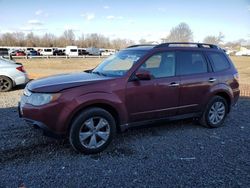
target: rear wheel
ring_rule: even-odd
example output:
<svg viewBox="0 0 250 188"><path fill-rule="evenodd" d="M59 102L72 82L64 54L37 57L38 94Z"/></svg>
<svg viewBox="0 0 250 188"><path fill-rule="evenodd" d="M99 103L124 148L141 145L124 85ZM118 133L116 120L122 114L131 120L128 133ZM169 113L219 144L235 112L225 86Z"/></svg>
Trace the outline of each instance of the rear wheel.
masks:
<svg viewBox="0 0 250 188"><path fill-rule="evenodd" d="M97 153L102 151L108 146L115 134L116 130L115 120L114 119L110 113L103 109L99 108L91 108L84 111L75 119L71 127L69 139L72 146L75 150L86 154L90 154Z"/></svg>
<svg viewBox="0 0 250 188"><path fill-rule="evenodd" d="M4 92L9 91L12 89L13 85L12 80L7 77L3 76L0 76L0 92Z"/></svg>
<svg viewBox="0 0 250 188"><path fill-rule="evenodd" d="M207 106L201 118L200 119L200 124L204 125L204 126L212 128L216 128L222 126L226 117L228 110L228 104L226 100L222 97L218 96L216 96L212 98L207 105Z"/></svg>

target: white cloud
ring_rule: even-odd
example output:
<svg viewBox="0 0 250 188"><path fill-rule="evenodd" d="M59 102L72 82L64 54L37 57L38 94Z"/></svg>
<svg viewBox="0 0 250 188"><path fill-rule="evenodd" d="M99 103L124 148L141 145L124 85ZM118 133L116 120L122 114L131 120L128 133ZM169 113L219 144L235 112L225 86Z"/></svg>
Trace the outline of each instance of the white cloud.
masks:
<svg viewBox="0 0 250 188"><path fill-rule="evenodd" d="M81 16L85 18L87 21L91 21L91 20L95 19L95 14L93 13L88 13L84 14L81 14Z"/></svg>
<svg viewBox="0 0 250 188"><path fill-rule="evenodd" d="M118 17L111 15L107 16L106 15L106 19L111 20L120 20L124 18L121 16L116 16Z"/></svg>
<svg viewBox="0 0 250 188"><path fill-rule="evenodd" d="M27 32L38 31L45 31L48 29L40 26L22 26L24 27L20 27L19 30Z"/></svg>
<svg viewBox="0 0 250 188"><path fill-rule="evenodd" d="M39 15L43 14L43 10L37 10L35 13L35 15Z"/></svg>
<svg viewBox="0 0 250 188"><path fill-rule="evenodd" d="M35 13L36 16L41 16L48 17L50 15L48 13L43 11L44 10L39 10L35 11Z"/></svg>
<svg viewBox="0 0 250 188"><path fill-rule="evenodd" d="M106 17L106 19L111 20L115 19L115 16L111 15L110 15Z"/></svg>
<svg viewBox="0 0 250 188"><path fill-rule="evenodd" d="M111 8L107 5L106 5L102 8L107 9Z"/></svg>
<svg viewBox="0 0 250 188"><path fill-rule="evenodd" d="M33 25L43 25L43 23L41 21L37 20L30 20L29 19L28 24Z"/></svg>

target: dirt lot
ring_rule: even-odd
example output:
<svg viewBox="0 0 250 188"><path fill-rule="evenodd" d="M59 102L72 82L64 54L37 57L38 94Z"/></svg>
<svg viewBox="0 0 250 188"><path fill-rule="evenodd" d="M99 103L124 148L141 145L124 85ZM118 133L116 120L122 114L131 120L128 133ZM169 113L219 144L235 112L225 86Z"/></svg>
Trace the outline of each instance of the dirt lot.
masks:
<svg viewBox="0 0 250 188"><path fill-rule="evenodd" d="M75 153L69 144L68 140L55 140L51 138L44 137L39 130L29 126L23 121L18 118L17 107L17 103L22 92L22 89L6 93L0 93L0 187L17 187L23 183L28 187L250 187L250 124L250 98L241 98L238 104L226 120L224 127L213 129L204 128L191 121L180 121L131 130L117 135L111 145L101 154L88 156Z"/></svg>
<svg viewBox="0 0 250 188"><path fill-rule="evenodd" d="M75 153L71 148L67 139L63 140L57 140L43 136L41 131L29 126L22 120L18 118L17 103L23 91L21 87L7 93L0 93L0 187L17 187L23 184L28 187L154 187L250 187L250 106L250 98L241 97L237 106L233 108L231 113L226 120L224 127L213 129L204 128L189 120L167 123L134 129L117 135L111 145L101 154L88 156ZM29 73L37 77L65 72L75 72L95 67L101 59L91 59L49 60L33 60L18 60L23 62ZM238 58L233 59L240 73L242 83L249 83L249 76L250 58Z"/></svg>

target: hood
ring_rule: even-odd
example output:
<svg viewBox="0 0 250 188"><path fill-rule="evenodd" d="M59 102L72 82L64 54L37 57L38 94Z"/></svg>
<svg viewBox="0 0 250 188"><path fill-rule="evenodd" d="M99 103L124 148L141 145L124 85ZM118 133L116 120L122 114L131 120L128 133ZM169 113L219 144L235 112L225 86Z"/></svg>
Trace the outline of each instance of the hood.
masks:
<svg viewBox="0 0 250 188"><path fill-rule="evenodd" d="M49 93L53 93L58 92L65 89L76 87L88 84L94 82L98 81L111 79L110 77L106 77L95 74L83 72L81 73L62 74L39 79L38 79L31 82L27 85L28 89L33 92Z"/></svg>

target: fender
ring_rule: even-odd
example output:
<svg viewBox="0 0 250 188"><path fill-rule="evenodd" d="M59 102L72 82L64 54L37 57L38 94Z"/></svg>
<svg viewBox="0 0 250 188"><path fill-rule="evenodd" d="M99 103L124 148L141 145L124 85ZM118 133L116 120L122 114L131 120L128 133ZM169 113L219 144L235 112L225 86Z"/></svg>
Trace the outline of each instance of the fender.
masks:
<svg viewBox="0 0 250 188"><path fill-rule="evenodd" d="M214 85L214 86L210 88L210 90L209 94L210 94L208 99L212 99L210 98L212 97L219 93L223 93L227 94L230 100L230 103L231 105L234 97L233 91L230 86L226 85L228 84L219 83L221 84Z"/></svg>
<svg viewBox="0 0 250 188"><path fill-rule="evenodd" d="M115 109L119 117L120 124L122 124L128 120L128 114L125 106L121 99L117 97L118 96L112 93L102 92L94 92L92 93L88 93L80 96L74 99L73 100L69 108L72 112L69 116L68 120L67 118L66 126L68 127L71 125L69 125L72 120L77 113L83 109L89 106L100 105L107 105Z"/></svg>

